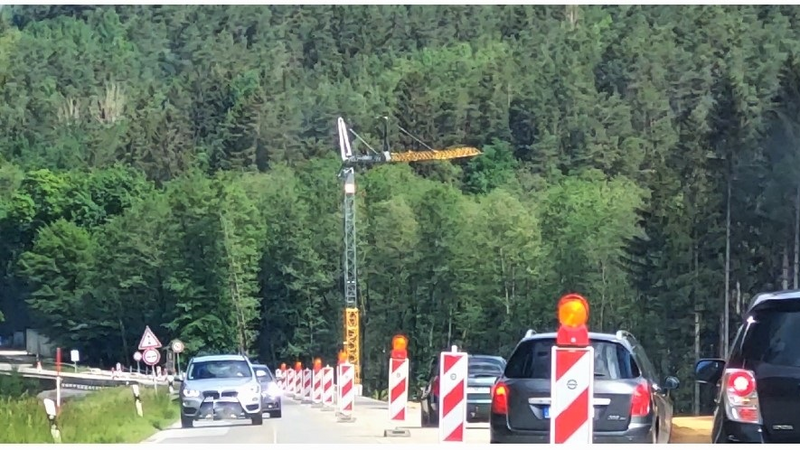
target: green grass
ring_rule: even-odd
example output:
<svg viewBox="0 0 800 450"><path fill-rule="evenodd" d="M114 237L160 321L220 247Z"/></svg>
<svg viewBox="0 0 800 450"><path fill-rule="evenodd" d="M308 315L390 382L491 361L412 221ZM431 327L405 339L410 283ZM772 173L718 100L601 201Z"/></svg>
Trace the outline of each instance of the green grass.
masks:
<svg viewBox="0 0 800 450"><path fill-rule="evenodd" d="M156 395L153 389L141 386L141 394L144 417L139 417L136 413L131 387L110 388L91 393L83 397L71 399L63 404L58 420L62 443L139 443L159 430L164 429L176 421L179 413L177 404L171 400L166 389L160 389ZM0 398L0 424L3 424L3 430L0 434L0 443L47 443L52 442L49 425L42 401L27 395L16 399Z"/></svg>

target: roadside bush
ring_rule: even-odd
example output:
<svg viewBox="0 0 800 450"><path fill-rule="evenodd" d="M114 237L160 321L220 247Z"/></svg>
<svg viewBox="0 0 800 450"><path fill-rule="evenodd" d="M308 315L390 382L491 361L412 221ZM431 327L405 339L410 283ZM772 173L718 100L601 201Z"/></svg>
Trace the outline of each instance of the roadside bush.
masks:
<svg viewBox="0 0 800 450"><path fill-rule="evenodd" d="M58 419L59 426L63 443L139 443L159 430L164 429L177 420L178 408L164 389L156 393L153 389L142 386L141 389L144 417L139 417L136 412L130 387L106 389L88 394L84 397L71 399L63 404ZM16 399L8 398L0 399L0 422L3 426L0 432L0 443L47 443L52 442L49 426L42 400L26 395Z"/></svg>
<svg viewBox="0 0 800 450"><path fill-rule="evenodd" d="M10 399L19 398L25 395L35 395L39 388L38 381L23 377L21 373L15 370L9 375L0 375L0 398Z"/></svg>

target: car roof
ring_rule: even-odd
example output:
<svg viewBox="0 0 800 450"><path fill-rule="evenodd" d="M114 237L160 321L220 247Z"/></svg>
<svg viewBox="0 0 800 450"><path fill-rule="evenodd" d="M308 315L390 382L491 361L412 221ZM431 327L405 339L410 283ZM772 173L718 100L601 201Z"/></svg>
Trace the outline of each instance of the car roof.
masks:
<svg viewBox="0 0 800 450"><path fill-rule="evenodd" d="M505 358L501 357L502 356L477 354L478 355L469 354L468 357L470 359L476 359L493 360L502 363L506 363Z"/></svg>
<svg viewBox="0 0 800 450"><path fill-rule="evenodd" d="M748 308L748 312L752 311L755 307L761 306L765 303L772 301L800 301L800 290L784 290L782 291L766 292L760 293L754 296Z"/></svg>
<svg viewBox="0 0 800 450"><path fill-rule="evenodd" d="M220 361L248 361L243 355L233 354L223 354L221 355L213 355L197 356L192 359L192 362L197 362Z"/></svg>
<svg viewBox="0 0 800 450"><path fill-rule="evenodd" d="M589 332L589 339L593 341L602 341L618 343L624 346L630 350L633 344L627 338L622 338L616 334ZM546 333L539 333L528 336L520 340L519 344L530 341L548 339L556 339L558 333L554 332L550 332Z"/></svg>

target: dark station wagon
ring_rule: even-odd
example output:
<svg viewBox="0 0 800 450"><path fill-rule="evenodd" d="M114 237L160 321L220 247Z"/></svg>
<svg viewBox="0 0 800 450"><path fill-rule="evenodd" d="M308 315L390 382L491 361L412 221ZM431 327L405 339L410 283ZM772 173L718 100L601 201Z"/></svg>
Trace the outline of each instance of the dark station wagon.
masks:
<svg viewBox="0 0 800 450"><path fill-rule="evenodd" d="M598 443L668 443L671 434L673 407L670 392L679 386L678 378L669 376L662 380L641 346L629 332L620 331L615 334L589 333L590 343L594 349L595 360L594 389L594 419L593 442ZM530 333L517 344L502 375L494 385L490 421L490 443L549 443L551 420L550 414L551 352L557 333Z"/></svg>

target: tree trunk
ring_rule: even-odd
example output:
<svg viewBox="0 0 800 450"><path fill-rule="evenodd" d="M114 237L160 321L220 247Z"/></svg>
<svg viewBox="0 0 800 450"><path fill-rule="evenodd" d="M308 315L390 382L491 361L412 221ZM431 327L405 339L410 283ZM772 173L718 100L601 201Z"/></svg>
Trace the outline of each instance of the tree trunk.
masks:
<svg viewBox="0 0 800 450"><path fill-rule="evenodd" d="M725 256L724 297L724 305L722 333L722 346L721 346L723 357L728 353L729 330L730 312L730 265L731 243L731 197L732 185L730 165L729 166L727 188L726 211L726 233Z"/></svg>
<svg viewBox="0 0 800 450"><path fill-rule="evenodd" d="M699 360L701 356L700 351L700 333L701 315L699 311L695 311L694 324L694 357L695 361ZM699 416L700 412L700 387L699 383L694 383L693 412L695 416Z"/></svg>
<svg viewBox="0 0 800 450"><path fill-rule="evenodd" d="M783 253L782 268L781 285L783 290L787 290L789 285L789 271L790 269L789 264L788 245L784 243Z"/></svg>
<svg viewBox="0 0 800 450"><path fill-rule="evenodd" d="M795 218L794 241L794 248L793 281L793 288L798 290L800 278L800 185L799 183L796 189L795 204Z"/></svg>

